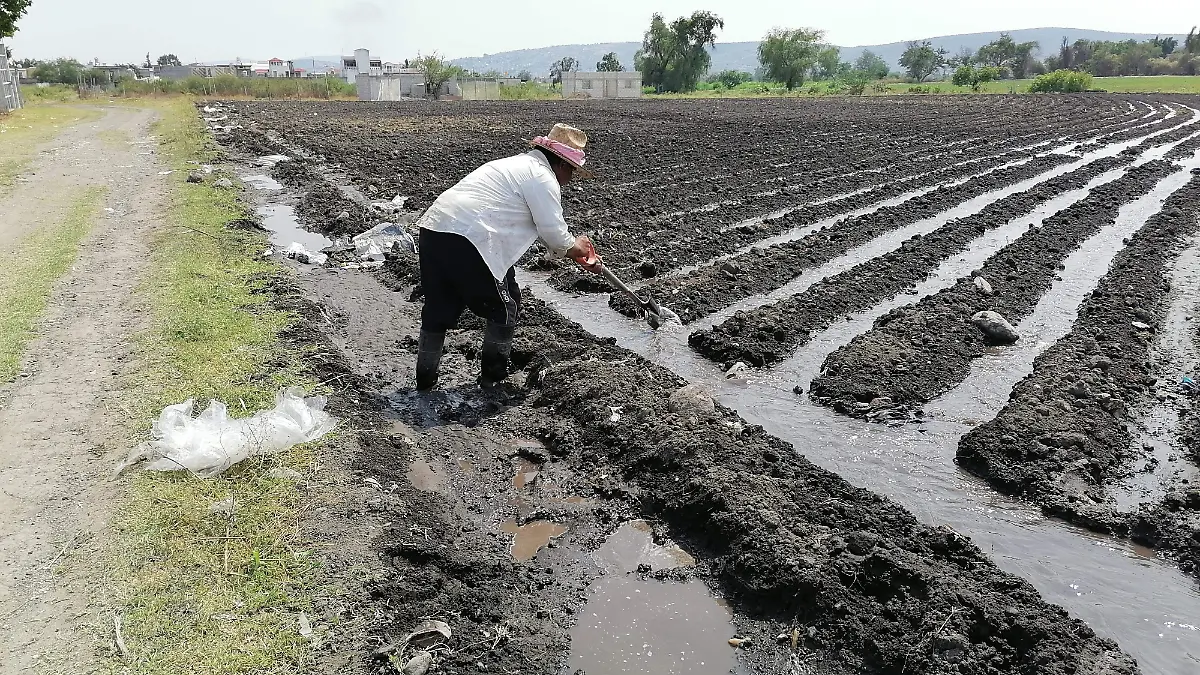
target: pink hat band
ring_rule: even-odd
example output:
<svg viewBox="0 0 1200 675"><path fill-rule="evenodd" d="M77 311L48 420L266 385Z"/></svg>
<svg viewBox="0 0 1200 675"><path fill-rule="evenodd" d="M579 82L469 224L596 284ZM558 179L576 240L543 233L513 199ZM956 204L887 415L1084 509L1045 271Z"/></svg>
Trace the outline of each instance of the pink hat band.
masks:
<svg viewBox="0 0 1200 675"><path fill-rule="evenodd" d="M550 150L554 152L578 167L582 168L585 164L585 152L544 136L538 136L533 139L532 143Z"/></svg>

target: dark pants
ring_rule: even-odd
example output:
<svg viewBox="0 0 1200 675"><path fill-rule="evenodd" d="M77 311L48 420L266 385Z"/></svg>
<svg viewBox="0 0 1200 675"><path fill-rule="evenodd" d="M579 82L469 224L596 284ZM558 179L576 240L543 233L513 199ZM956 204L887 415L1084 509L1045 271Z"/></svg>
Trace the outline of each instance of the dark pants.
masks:
<svg viewBox="0 0 1200 675"><path fill-rule="evenodd" d="M515 327L519 319L520 292L515 279L514 271L511 267L503 281L496 280L472 242L461 235L433 231L420 227L419 239L420 279L425 300L422 313L422 329L433 332L443 332L456 327L463 309L467 308L494 326Z"/></svg>

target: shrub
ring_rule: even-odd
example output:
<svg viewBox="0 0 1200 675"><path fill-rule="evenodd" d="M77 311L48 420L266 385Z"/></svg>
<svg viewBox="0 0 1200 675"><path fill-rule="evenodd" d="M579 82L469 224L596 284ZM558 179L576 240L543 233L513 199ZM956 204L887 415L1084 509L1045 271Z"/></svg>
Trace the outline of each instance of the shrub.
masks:
<svg viewBox="0 0 1200 675"><path fill-rule="evenodd" d="M1061 69L1036 77L1030 87L1030 92L1084 92L1091 88L1093 78L1090 74Z"/></svg>

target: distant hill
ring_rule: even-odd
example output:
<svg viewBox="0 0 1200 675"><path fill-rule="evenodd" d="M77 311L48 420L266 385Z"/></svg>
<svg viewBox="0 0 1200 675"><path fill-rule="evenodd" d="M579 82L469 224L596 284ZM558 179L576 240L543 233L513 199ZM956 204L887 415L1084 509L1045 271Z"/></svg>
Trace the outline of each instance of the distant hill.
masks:
<svg viewBox="0 0 1200 675"><path fill-rule="evenodd" d="M634 54L640 48L641 42L565 45L512 51L454 60L457 65L479 72L494 70L515 75L525 69L536 76L548 74L551 64L566 56L577 58L583 70L591 70L606 53L615 52L626 69L632 69ZM1131 39L1142 41L1153 38L1156 34L1121 33L1083 29L1051 27L1008 31L1017 42L1036 42L1040 45L1038 55L1040 59L1056 52L1064 36L1072 43L1078 39L1122 41ZM712 73L729 69L752 72L758 67L757 50L759 42L718 43L712 51ZM989 32L924 38L954 55L966 46L973 50L998 38L1002 32ZM842 60L852 61L868 48L888 62L893 70L900 70L898 62L907 45L905 41L887 44L840 47ZM1182 35L1174 35L1182 42Z"/></svg>

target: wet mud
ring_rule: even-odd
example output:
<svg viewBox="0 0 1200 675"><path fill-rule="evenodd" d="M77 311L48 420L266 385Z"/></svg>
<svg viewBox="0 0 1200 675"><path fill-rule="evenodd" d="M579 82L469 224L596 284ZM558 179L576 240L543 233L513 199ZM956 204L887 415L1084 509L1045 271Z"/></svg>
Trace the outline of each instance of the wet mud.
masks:
<svg viewBox="0 0 1200 675"><path fill-rule="evenodd" d="M976 215L952 220L925 236L916 235L899 248L870 259L844 272L819 281L804 291L780 302L736 314L717 326L691 335L688 343L701 354L720 363L740 361L758 367L773 365L787 358L814 333L824 329L842 317L866 310L928 278L941 262L962 250L972 241L984 233L1032 211L1041 203L1065 192L1083 187L1094 177L1128 163L1128 159L1104 158L1026 191L1002 199L986 207Z"/></svg>
<svg viewBox="0 0 1200 675"><path fill-rule="evenodd" d="M887 232L933 216L964 201L1035 176L1074 160L1069 156L1051 155L973 179L963 184L938 189L894 206L886 206L868 214L839 220L799 239L767 247L755 247L748 252L696 270L686 275L670 277L646 285L641 290L670 305L686 324L730 305L739 300L774 290L803 273ZM635 316L638 310L637 305L624 294L613 294L609 305L626 316ZM791 221L794 216L790 214L782 219Z"/></svg>
<svg viewBox="0 0 1200 675"><path fill-rule="evenodd" d="M1131 536L1134 541L1180 555L1182 570L1191 571L1200 563L1200 543L1191 537L1200 525L1200 486L1185 481L1167 486L1167 494L1131 513L1121 508L1112 495L1117 482L1133 470L1142 448L1133 432L1140 413L1160 399L1183 399L1178 372L1156 377L1151 358L1155 335L1164 328L1171 290L1168 272L1172 261L1200 230L1200 175L1174 193L1116 257L1111 268L1084 302L1069 333L1034 360L1034 371L1013 389L1009 402L994 419L975 428L962 439L957 454L958 463L1002 491L1029 499L1051 514L1099 531ZM1196 461L1182 452L1163 462L1153 461L1142 471L1170 473L1169 463Z"/></svg>
<svg viewBox="0 0 1200 675"><path fill-rule="evenodd" d="M882 401L889 406L921 406L961 382L969 372L972 361L982 356L992 343L970 320L977 312L994 311L1014 323L1029 314L1055 280L1062 260L1092 235L1116 221L1120 207L1151 191L1159 181L1179 168L1165 161L1153 161L1131 169L1124 177L1095 189L1087 198L1045 220L1039 228L1032 229L988 259L976 273L958 280L954 285L916 303L893 310L876 321L873 328L828 356L822 367L822 374L811 382L810 393L815 400L847 414L865 415ZM989 283L993 293L987 294L975 284L976 275Z"/></svg>
<svg viewBox="0 0 1200 675"><path fill-rule="evenodd" d="M444 621L454 632L431 647L437 673L704 672L1137 673L1138 665L1114 643L1042 598L1029 583L996 567L987 553L950 528L925 525L891 499L852 485L650 361L582 329L527 292L509 379L493 390L478 387L480 321L467 316L448 338L440 388L425 395L411 389L420 305L414 256L391 256L379 273L297 264L295 281L311 304L305 322L321 346L321 382L335 382L343 416L352 422L353 451L329 465L345 472L343 501L313 525L313 532L362 533L361 522L375 524L356 568L347 553L335 570L353 570L350 608L330 607L329 615L362 617L368 639L343 671L395 672L419 648L403 640L426 620ZM1023 138L1005 137L1015 148L1073 132L1083 141L1165 117L1161 105L1131 104L1130 97L985 97L993 100L977 107L971 98L808 107L774 102L737 111L731 106L486 104L466 106L237 103L259 138L280 139L299 165L271 173L296 193L295 213L307 227L333 237L356 234L383 218L340 188L348 185L369 200L411 195L410 214L475 165L521 148L511 141L546 121L566 121L597 129L595 156L614 169L565 198L569 218L606 237L615 262L639 270L648 236L628 214L647 213L680 232L731 225L770 213L672 215L735 195L790 184L787 172L829 180L830 195L850 183L838 177L883 158L942 154L951 163L976 155L952 155L1007 119L1021 118ZM778 150L795 136L816 147L809 162ZM722 242L695 262L737 249ZM981 158L972 171L999 166ZM726 160L731 176L712 176ZM845 170L820 173L845 159Z"/></svg>

